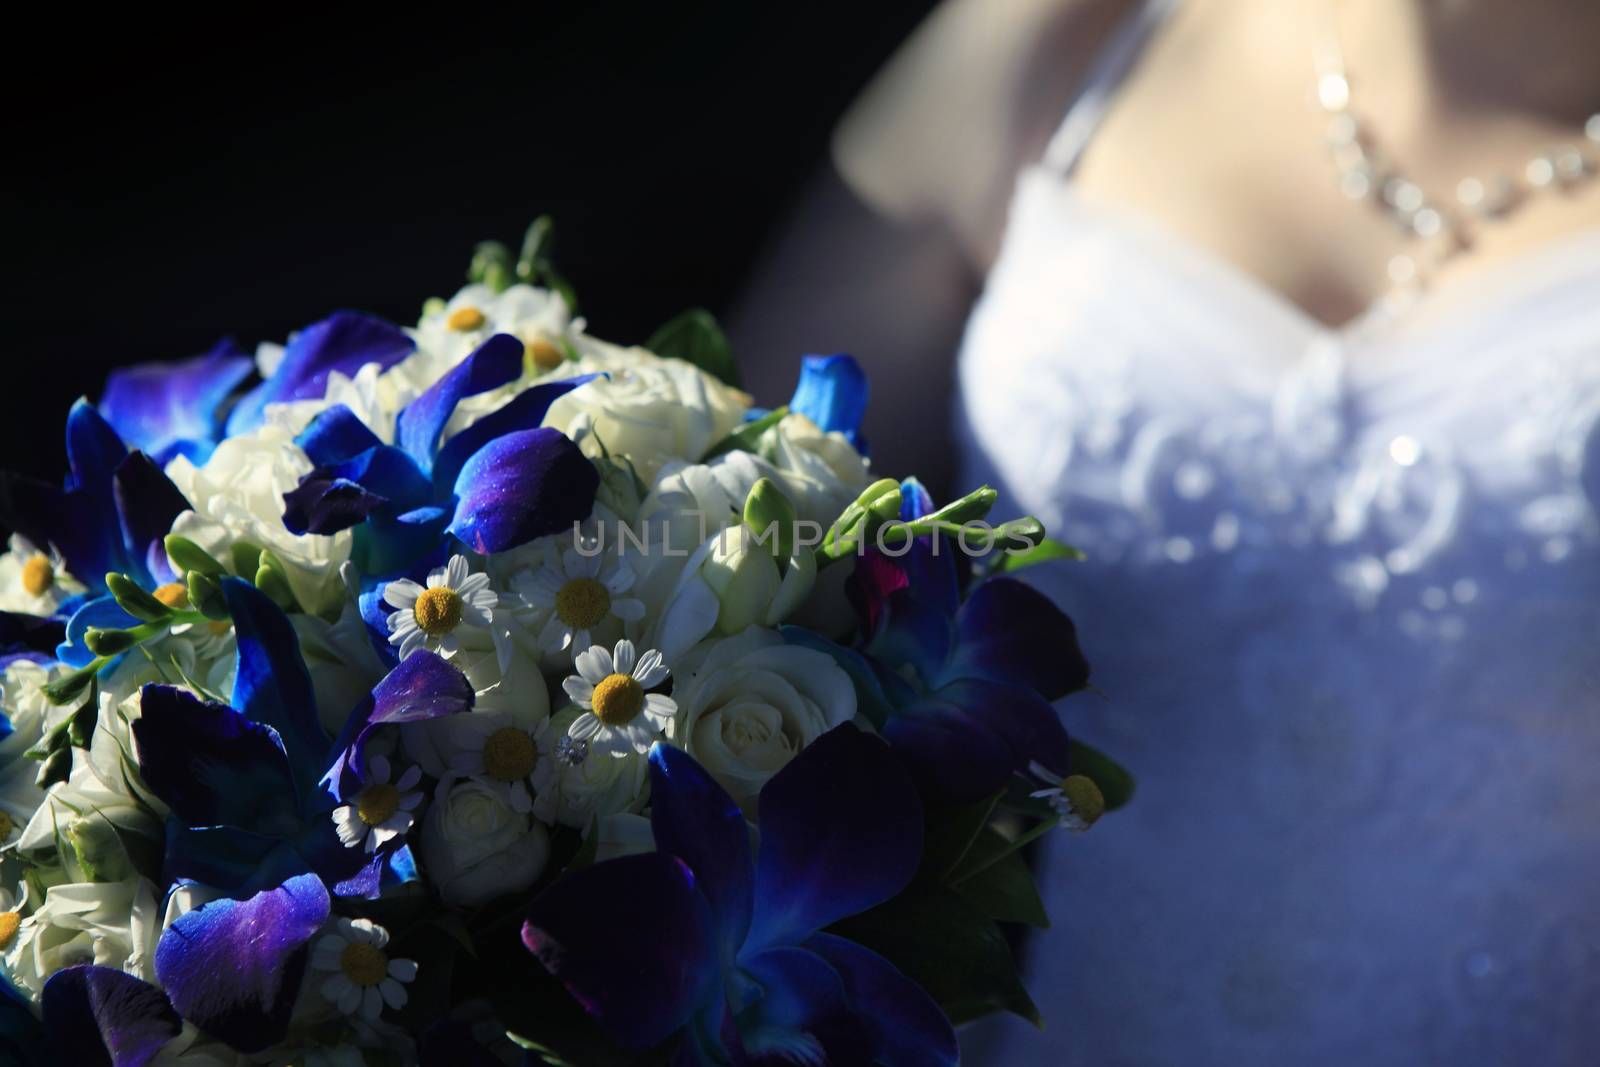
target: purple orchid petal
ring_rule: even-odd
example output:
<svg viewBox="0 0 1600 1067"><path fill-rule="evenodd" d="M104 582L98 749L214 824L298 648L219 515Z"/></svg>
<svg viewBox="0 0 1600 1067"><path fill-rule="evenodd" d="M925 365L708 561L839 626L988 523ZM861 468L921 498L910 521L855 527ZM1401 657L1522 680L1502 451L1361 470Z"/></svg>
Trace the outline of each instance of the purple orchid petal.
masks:
<svg viewBox="0 0 1600 1067"><path fill-rule="evenodd" d="M447 440L434 458L433 475L435 485L441 494L450 490L468 458L485 444L508 433L540 427L551 404L562 395L601 376L596 373L559 381L541 383L524 390L502 407L484 416Z"/></svg>
<svg viewBox="0 0 1600 1067"><path fill-rule="evenodd" d="M371 429L344 404L336 404L318 414L296 438L295 442L318 467L343 462L383 443Z"/></svg>
<svg viewBox="0 0 1600 1067"><path fill-rule="evenodd" d="M304 874L244 900L220 899L177 918L161 937L155 952L156 975L181 1016L238 1051L257 1052L283 1040L306 967L306 946L329 916L330 896L316 875Z"/></svg>
<svg viewBox="0 0 1600 1067"><path fill-rule="evenodd" d="M353 709L342 730L336 746L340 754L334 765L322 779L341 802L361 787L365 772L364 747L371 734L380 727L420 722L472 710L475 697L473 687L462 672L432 651L424 650L407 657L375 686L366 700Z"/></svg>
<svg viewBox="0 0 1600 1067"><path fill-rule="evenodd" d="M141 774L147 785L186 826L230 825L269 835L296 824L296 788L279 737L270 727L251 721L230 707L201 701L186 690L151 683L141 690L141 715L131 726Z"/></svg>
<svg viewBox="0 0 1600 1067"><path fill-rule="evenodd" d="M717 998L719 968L712 916L690 870L680 859L660 853L647 853L607 861L564 876L535 898L522 932L524 944L566 988L576 1001L621 1043L636 1050L651 1047L684 1027L696 1012Z"/></svg>
<svg viewBox="0 0 1600 1067"><path fill-rule="evenodd" d="M754 872L750 850L749 831L743 814L723 788L686 752L664 743L653 744L649 757L651 780L651 823L657 850L681 858L694 873L698 887L708 900L726 960L732 961L743 944L750 924L753 900Z"/></svg>
<svg viewBox="0 0 1600 1067"><path fill-rule="evenodd" d="M755 913L746 949L796 943L826 925L879 904L898 893L912 879L921 860L923 829L921 804L909 775L883 742L846 723L822 735L766 783L758 799L762 838L757 860Z"/></svg>
<svg viewBox="0 0 1600 1067"><path fill-rule="evenodd" d="M192 508L189 502L155 462L142 452L136 451L129 454L117 468L113 477L113 493L128 562L137 567L124 573L142 584L160 584L176 580L162 544L178 515Z"/></svg>
<svg viewBox="0 0 1600 1067"><path fill-rule="evenodd" d="M1032 759L1059 774L1067 773L1070 742L1059 716L1051 704L1030 689L983 680L963 679L943 686L933 695L962 707L970 720L985 728L1004 743L1012 754L1013 770L1022 771Z"/></svg>
<svg viewBox="0 0 1600 1067"><path fill-rule="evenodd" d="M302 799L312 796L313 786L326 767L330 741L320 725L309 674L300 653L296 632L281 609L250 583L229 576L222 581L224 597L234 624L237 652L232 705L252 720L272 727L282 741Z"/></svg>
<svg viewBox="0 0 1600 1067"><path fill-rule="evenodd" d="M353 377L365 364L376 363L385 370L416 350L413 340L399 328L373 316L342 310L302 330L290 340L275 373L241 399L228 417L227 432L230 436L249 431L261 423L266 404L325 397L329 375L335 371Z"/></svg>
<svg viewBox="0 0 1600 1067"><path fill-rule="evenodd" d="M867 451L860 430L868 402L869 388L866 374L852 356L841 353L827 356L809 355L803 357L799 381L789 404L790 411L804 415L824 431L835 431L843 434L862 451Z"/></svg>
<svg viewBox="0 0 1600 1067"><path fill-rule="evenodd" d="M165 828L164 877L169 880L192 880L241 897L277 886L290 877L307 872L311 866L289 841L274 833L260 833L229 825L185 826L181 819L169 818Z"/></svg>
<svg viewBox="0 0 1600 1067"><path fill-rule="evenodd" d="M85 965L58 970L44 985L41 997L42 1014L58 1062L83 1067L146 1067L182 1028L181 1020L162 991L141 979L109 967Z"/></svg>
<svg viewBox="0 0 1600 1067"><path fill-rule="evenodd" d="M204 463L212 451L220 429L219 410L226 399L252 373L253 360L237 348L232 339L224 339L205 354L179 362L149 363L110 372L99 409L124 442L151 455L162 466L181 453L198 466Z"/></svg>
<svg viewBox="0 0 1600 1067"><path fill-rule="evenodd" d="M463 466L454 486L458 501L449 531L475 551L484 554L505 551L542 536L564 531L590 515L599 482L598 472L575 444L555 429L543 428L510 433L483 446Z"/></svg>
<svg viewBox="0 0 1600 1067"><path fill-rule="evenodd" d="M409 454L424 474L431 474L439 439L461 399L499 387L515 380L522 371L524 346L520 340L510 334L494 334L399 413L396 423L396 444Z"/></svg>
<svg viewBox="0 0 1600 1067"><path fill-rule="evenodd" d="M997 577L986 580L974 589L956 617L958 638L954 654L944 672L944 678L985 678L1033 689L1050 701L1087 686L1090 668L1079 647L1073 622L1048 597L1016 579Z"/></svg>
<svg viewBox="0 0 1600 1067"><path fill-rule="evenodd" d="M960 1057L954 1027L931 997L881 956L849 940L821 932L806 942L805 946L826 960L840 976L852 1009L869 1034L872 1060L886 1067L955 1067Z"/></svg>

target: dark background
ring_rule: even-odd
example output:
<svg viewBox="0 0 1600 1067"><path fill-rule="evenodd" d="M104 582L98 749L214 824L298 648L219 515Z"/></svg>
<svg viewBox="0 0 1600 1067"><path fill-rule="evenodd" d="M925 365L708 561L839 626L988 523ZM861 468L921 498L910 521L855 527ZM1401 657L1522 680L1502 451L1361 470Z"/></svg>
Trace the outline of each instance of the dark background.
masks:
<svg viewBox="0 0 1600 1067"><path fill-rule="evenodd" d="M544 212L557 220L556 262L574 285L593 333L612 341L642 342L656 326L687 306L727 307L766 240L824 154L830 130L853 97L932 5L930 0L870 3L527 6L516 17L440 7L384 20L389 26L194 24L165 38L115 37L96 44L54 35L64 55L37 72L14 65L6 76L13 150L5 169L7 392L0 465L55 479L63 471L62 420L77 395L95 397L110 366L195 355L229 334L250 350L345 306L413 324L424 299L456 290L476 241L494 237L515 246L527 222Z"/></svg>

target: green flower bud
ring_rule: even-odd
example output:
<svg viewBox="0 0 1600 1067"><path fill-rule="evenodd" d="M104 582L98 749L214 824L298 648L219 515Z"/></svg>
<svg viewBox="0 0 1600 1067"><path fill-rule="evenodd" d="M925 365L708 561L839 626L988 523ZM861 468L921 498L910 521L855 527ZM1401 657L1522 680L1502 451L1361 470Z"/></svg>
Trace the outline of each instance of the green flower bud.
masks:
<svg viewBox="0 0 1600 1067"><path fill-rule="evenodd" d="M66 781L70 775L72 763L72 752L70 746L62 746L45 757L36 776L36 786L42 790L48 789L51 785Z"/></svg>
<svg viewBox="0 0 1600 1067"><path fill-rule="evenodd" d="M296 610L299 606L289 585L283 566L270 551L262 550L260 558L260 563L255 574L254 585L287 612Z"/></svg>
<svg viewBox="0 0 1600 1067"><path fill-rule="evenodd" d="M773 481L763 476L754 485L747 496L743 511L743 523L754 533L756 543L765 545L775 559L786 561L794 554L796 545L796 513L792 503Z"/></svg>
<svg viewBox="0 0 1600 1067"><path fill-rule="evenodd" d="M67 705L80 696L93 681L98 670L106 664L102 662L95 662L62 677L44 687L42 691L48 701L55 706Z"/></svg>
<svg viewBox="0 0 1600 1067"><path fill-rule="evenodd" d="M477 245L469 265L468 276L469 281L486 285L495 292L502 292L514 282L514 268L510 251L504 244L494 241L485 241Z"/></svg>
<svg viewBox="0 0 1600 1067"><path fill-rule="evenodd" d="M226 573L223 565L192 540L176 534L169 534L164 540L164 548L175 569L179 572L197 571L207 575L220 576Z"/></svg>
<svg viewBox="0 0 1600 1067"><path fill-rule="evenodd" d="M124 629L104 629L91 627L85 632L84 643L90 651L99 656L115 656L127 651L140 643L140 636L132 631Z"/></svg>
<svg viewBox="0 0 1600 1067"><path fill-rule="evenodd" d="M107 588L119 606L130 615L142 621L162 621L171 617L172 609L127 577L116 573L108 573L105 578Z"/></svg>
<svg viewBox="0 0 1600 1067"><path fill-rule="evenodd" d="M741 525L730 528L718 536L711 552L703 566L703 577L720 603L716 627L719 633L729 635L741 632L749 626L763 621L779 591L781 582L778 566L771 553L756 541L754 533L747 527Z"/></svg>
<svg viewBox="0 0 1600 1067"><path fill-rule="evenodd" d="M118 831L110 822L102 817L90 815L75 819L67 826L65 836L87 881L104 882L120 881L135 873Z"/></svg>
<svg viewBox="0 0 1600 1067"><path fill-rule="evenodd" d="M229 618L229 612L218 581L198 571L190 571L186 576L189 602L198 610L210 619L221 620Z"/></svg>

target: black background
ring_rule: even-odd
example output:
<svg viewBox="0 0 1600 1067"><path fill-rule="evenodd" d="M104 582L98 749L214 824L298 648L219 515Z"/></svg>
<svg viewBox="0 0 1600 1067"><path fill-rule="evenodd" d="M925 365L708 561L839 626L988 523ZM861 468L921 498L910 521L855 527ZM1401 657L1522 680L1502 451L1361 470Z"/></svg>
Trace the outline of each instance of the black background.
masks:
<svg viewBox="0 0 1600 1067"><path fill-rule="evenodd" d="M63 471L63 415L77 395L95 396L112 365L192 356L229 334L250 350L345 306L412 324L424 299L456 290L476 241L493 237L514 245L533 216L549 212L557 222L556 262L573 283L593 333L632 343L687 306L725 307L825 150L829 131L855 94L932 5L926 0L872 3L523 6L515 16L436 6L426 15L392 15L383 24L181 25L153 38L148 29L88 43L64 25L42 36L12 37L13 50L37 49L38 70L14 63L6 75L12 159L5 166L7 229L2 466L54 478Z"/></svg>

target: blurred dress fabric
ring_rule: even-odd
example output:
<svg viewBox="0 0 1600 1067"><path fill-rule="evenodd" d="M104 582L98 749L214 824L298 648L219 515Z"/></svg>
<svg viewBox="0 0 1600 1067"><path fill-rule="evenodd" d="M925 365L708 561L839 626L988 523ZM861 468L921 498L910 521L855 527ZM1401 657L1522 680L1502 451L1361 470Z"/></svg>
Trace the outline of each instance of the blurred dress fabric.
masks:
<svg viewBox="0 0 1600 1067"><path fill-rule="evenodd" d="M1032 513L1091 558L1026 572L1075 617L1104 699L1085 693L1067 701L1069 729L1123 760L1141 782L1133 803L1084 836L1050 841L1041 880L1054 927L1031 938L1027 977L1050 1028L1006 1020L983 1035L982 1064L1239 1065L1600 1064L1600 294L1600 231L1583 232L1435 289L1404 311L1377 311L1332 330L1236 268L1132 212L1087 203L1074 192L1069 174L1115 84L1160 11L1155 4L1112 47L1042 163L1021 175L1003 248L967 330L960 367L965 482L990 481L1015 511Z"/></svg>

